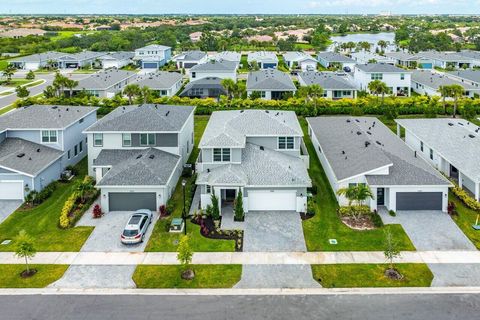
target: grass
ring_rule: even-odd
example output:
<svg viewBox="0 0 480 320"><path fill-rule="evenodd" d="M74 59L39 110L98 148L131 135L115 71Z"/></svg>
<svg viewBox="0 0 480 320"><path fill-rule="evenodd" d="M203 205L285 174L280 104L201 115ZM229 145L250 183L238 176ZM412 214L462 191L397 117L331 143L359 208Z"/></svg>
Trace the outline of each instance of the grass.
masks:
<svg viewBox="0 0 480 320"><path fill-rule="evenodd" d="M9 244L0 246L0 251L14 251L15 245L14 239L21 230L25 230L35 241L35 247L37 251L79 251L93 229L93 227L77 227L65 230L59 228L58 223L61 210L67 198L71 195L75 188L74 184L79 179L83 179L87 172L87 159L85 158L76 166L79 170L79 175L68 183L59 183L59 185L52 195L44 202L35 208L29 209L19 209L9 216L0 226L0 242L6 239L14 240Z"/></svg>
<svg viewBox="0 0 480 320"><path fill-rule="evenodd" d="M384 276L384 272L387 268L387 264L344 264L322 265L312 265L312 271L315 280L319 281L324 288L343 288L366 287L429 287L433 279L433 275L426 264L415 264L408 263L404 264L395 264L395 268L405 277L401 280L392 280Z"/></svg>
<svg viewBox="0 0 480 320"><path fill-rule="evenodd" d="M13 265L11 264L0 265L0 288L42 288L61 278L67 269L69 265L30 265L30 267L37 270L37 272L34 276L27 278L21 278L19 274L26 269L24 264Z"/></svg>
<svg viewBox="0 0 480 320"><path fill-rule="evenodd" d="M92 74L97 72L101 70L98 69L77 69L72 72L74 74Z"/></svg>
<svg viewBox="0 0 480 320"><path fill-rule="evenodd" d="M0 110L0 115L2 115L14 109L16 107L13 105L14 104L10 105L1 109Z"/></svg>
<svg viewBox="0 0 480 320"><path fill-rule="evenodd" d="M170 224L171 218L159 220L155 226L152 235L148 243L145 251L150 251L171 252L176 251L178 242L183 234L167 232ZM233 252L235 244L233 240L218 240L205 238L200 233L200 227L187 220L187 232L190 236L192 249L197 252L206 252L210 251L221 252ZM191 164L197 159L199 152L197 147L203 133L208 122L209 116L195 116L195 145L189 160ZM183 194L180 180L177 184L175 191L170 201L175 202L174 210L171 217L181 217L183 209ZM187 195L194 184L194 177L187 179L186 190Z"/></svg>
<svg viewBox="0 0 480 320"><path fill-rule="evenodd" d="M2 71L6 69L8 65L8 61L6 60L0 60L0 71Z"/></svg>
<svg viewBox="0 0 480 320"><path fill-rule="evenodd" d="M9 95L13 93L13 91L6 91L4 92L0 92L0 96L5 96Z"/></svg>
<svg viewBox="0 0 480 320"><path fill-rule="evenodd" d="M458 226L480 251L480 231L472 229L472 225L475 223L478 212L475 211L465 206L462 201L455 196L451 191L449 194L449 201L454 203L456 207L456 211L458 212L458 216L454 216L453 219Z"/></svg>
<svg viewBox="0 0 480 320"><path fill-rule="evenodd" d="M27 88L39 85L45 82L44 80L38 80L33 82L32 82L25 85L26 88L27 86Z"/></svg>
<svg viewBox="0 0 480 320"><path fill-rule="evenodd" d="M313 218L303 221L303 230L308 251L384 251L384 231L389 229L399 245L399 249L404 251L415 250L415 248L401 226L396 224L388 225L374 230L360 231L351 229L342 223L337 214L338 203L313 146L307 132L307 124L305 119L301 118L300 121L305 134L304 139L306 145L310 156L310 167L309 171L312 181L317 187L316 204L317 202L316 214ZM335 245L329 243L329 239L336 239L338 243Z"/></svg>
<svg viewBox="0 0 480 320"><path fill-rule="evenodd" d="M16 87L20 85L27 85L33 82L32 80L16 78L12 78L8 83L6 81L2 81L1 80L0 85L8 87Z"/></svg>
<svg viewBox="0 0 480 320"><path fill-rule="evenodd" d="M155 266L141 265L136 268L133 279L138 288L231 288L240 280L242 271L242 265L191 265L196 277L192 280L183 280L180 275L183 267L179 265L157 265Z"/></svg>

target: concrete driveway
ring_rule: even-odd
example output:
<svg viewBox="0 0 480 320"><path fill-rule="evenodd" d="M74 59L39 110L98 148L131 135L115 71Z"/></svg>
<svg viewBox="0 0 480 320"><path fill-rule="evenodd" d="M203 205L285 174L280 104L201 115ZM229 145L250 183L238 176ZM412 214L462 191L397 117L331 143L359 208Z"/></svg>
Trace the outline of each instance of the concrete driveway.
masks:
<svg viewBox="0 0 480 320"><path fill-rule="evenodd" d="M1 223L11 215L16 209L20 207L23 202L20 200L0 200L0 223Z"/></svg>

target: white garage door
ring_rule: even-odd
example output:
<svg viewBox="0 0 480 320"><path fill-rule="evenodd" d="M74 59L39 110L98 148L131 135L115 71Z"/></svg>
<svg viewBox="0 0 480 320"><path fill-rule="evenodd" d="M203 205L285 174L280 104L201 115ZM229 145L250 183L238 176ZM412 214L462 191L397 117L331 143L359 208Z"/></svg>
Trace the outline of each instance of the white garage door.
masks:
<svg viewBox="0 0 480 320"><path fill-rule="evenodd" d="M24 181L0 181L0 199L3 200L24 200L23 182Z"/></svg>
<svg viewBox="0 0 480 320"><path fill-rule="evenodd" d="M276 190L273 192L268 190L264 191L256 190L258 191L248 191L248 211L266 211L270 210L281 211L296 211L296 190Z"/></svg>

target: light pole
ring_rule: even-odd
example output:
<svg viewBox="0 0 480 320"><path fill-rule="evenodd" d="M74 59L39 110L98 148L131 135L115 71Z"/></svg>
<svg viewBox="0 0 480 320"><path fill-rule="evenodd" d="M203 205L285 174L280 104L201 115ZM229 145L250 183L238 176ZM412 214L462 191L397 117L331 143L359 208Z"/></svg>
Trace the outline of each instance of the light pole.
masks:
<svg viewBox="0 0 480 320"><path fill-rule="evenodd" d="M183 211L182 216L184 224L184 233L186 236L187 232L187 218L185 204L185 191L186 181L184 178L182 181L183 199Z"/></svg>

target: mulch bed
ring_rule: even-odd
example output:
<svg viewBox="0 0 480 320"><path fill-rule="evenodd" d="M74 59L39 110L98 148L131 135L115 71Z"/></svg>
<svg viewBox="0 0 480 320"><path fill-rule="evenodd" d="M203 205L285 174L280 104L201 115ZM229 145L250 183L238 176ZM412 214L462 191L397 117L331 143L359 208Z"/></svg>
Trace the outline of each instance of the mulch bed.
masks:
<svg viewBox="0 0 480 320"><path fill-rule="evenodd" d="M355 219L354 217L350 216L344 216L340 217L341 221L347 226L352 229L357 230L371 230L375 229L375 225L373 223L370 215L363 215Z"/></svg>
<svg viewBox="0 0 480 320"><path fill-rule="evenodd" d="M243 230L227 230L217 229L214 222L212 218L209 217L205 218L198 217L197 219L192 219L191 222L200 226L200 232L204 237L212 239L225 240L235 240L235 252L243 252Z"/></svg>
<svg viewBox="0 0 480 320"><path fill-rule="evenodd" d="M389 268L390 269L385 270L385 271L384 275L388 278L392 280L402 280L403 278L403 274L402 276L398 270Z"/></svg>
<svg viewBox="0 0 480 320"><path fill-rule="evenodd" d="M314 217L315 216L307 213L300 212L301 221L302 219L303 221L306 220L310 219Z"/></svg>
<svg viewBox="0 0 480 320"><path fill-rule="evenodd" d="M31 277L37 273L37 270L35 269L30 269L28 273L27 270L22 271L20 274L21 278L27 278Z"/></svg>

